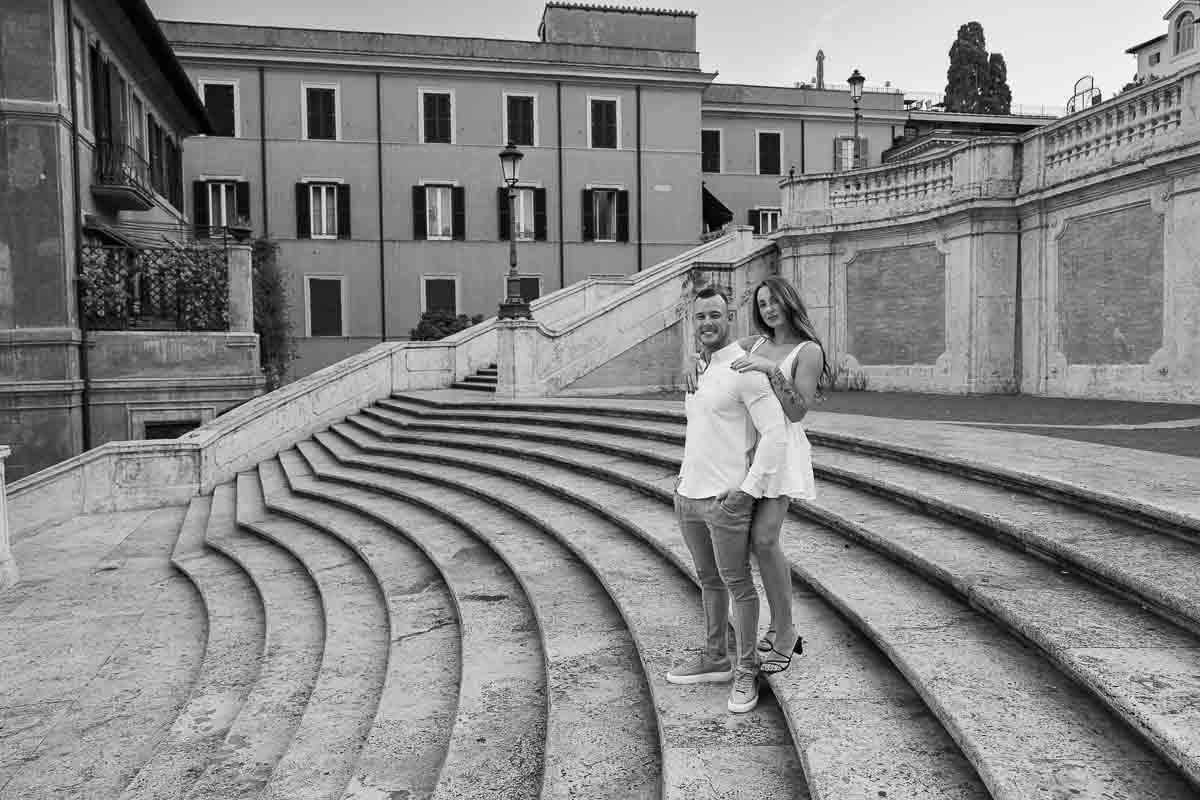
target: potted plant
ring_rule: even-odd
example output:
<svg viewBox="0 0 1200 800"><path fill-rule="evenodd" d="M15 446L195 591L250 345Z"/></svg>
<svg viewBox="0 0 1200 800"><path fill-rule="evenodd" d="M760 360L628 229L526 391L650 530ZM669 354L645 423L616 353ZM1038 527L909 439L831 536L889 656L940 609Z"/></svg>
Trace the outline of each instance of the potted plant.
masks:
<svg viewBox="0 0 1200 800"><path fill-rule="evenodd" d="M237 242L245 242L249 240L253 231L250 219L244 215L239 215L236 220L232 225L226 226L229 233Z"/></svg>

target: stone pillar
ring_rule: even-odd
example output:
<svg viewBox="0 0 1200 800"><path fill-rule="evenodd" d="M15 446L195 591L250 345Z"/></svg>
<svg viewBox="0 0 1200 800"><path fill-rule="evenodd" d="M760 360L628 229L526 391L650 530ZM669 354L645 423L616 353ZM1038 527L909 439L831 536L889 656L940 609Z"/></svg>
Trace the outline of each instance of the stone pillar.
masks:
<svg viewBox="0 0 1200 800"><path fill-rule="evenodd" d="M227 248L229 332L254 333L253 307L253 292L251 259L252 247L247 243L233 243Z"/></svg>
<svg viewBox="0 0 1200 800"><path fill-rule="evenodd" d="M17 567L11 553L9 521L7 510L7 501L4 462L10 452L10 448L6 446L0 446L0 591L16 583L18 579Z"/></svg>
<svg viewBox="0 0 1200 800"><path fill-rule="evenodd" d="M497 324L497 366L498 378L496 394L497 399L512 399L543 396L545 392L538 379L538 341L541 336L540 323L531 319L498 319Z"/></svg>

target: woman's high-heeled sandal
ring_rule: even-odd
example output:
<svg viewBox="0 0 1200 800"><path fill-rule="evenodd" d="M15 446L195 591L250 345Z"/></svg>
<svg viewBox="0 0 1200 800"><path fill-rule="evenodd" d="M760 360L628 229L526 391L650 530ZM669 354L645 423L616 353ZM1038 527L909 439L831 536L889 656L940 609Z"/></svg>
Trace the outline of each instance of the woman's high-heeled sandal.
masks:
<svg viewBox="0 0 1200 800"><path fill-rule="evenodd" d="M803 654L803 637L798 635L791 653L784 654L772 647L770 651L773 656L778 656L778 658L768 657L760 663L760 670L765 674L777 674L787 669L790 665L794 654Z"/></svg>
<svg viewBox="0 0 1200 800"><path fill-rule="evenodd" d="M772 651L774 644L774 636L776 632L773 628L770 628L764 636L757 642L757 651L765 653Z"/></svg>

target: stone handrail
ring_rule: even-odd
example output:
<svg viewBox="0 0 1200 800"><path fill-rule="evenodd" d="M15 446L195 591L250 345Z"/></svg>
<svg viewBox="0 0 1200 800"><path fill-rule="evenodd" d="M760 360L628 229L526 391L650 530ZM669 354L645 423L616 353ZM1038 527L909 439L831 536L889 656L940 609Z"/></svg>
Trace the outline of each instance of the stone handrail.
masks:
<svg viewBox="0 0 1200 800"><path fill-rule="evenodd" d="M0 446L0 591L17 582L18 578L17 568L11 552L10 526L7 505L5 474L5 461L12 449L7 446Z"/></svg>
<svg viewBox="0 0 1200 800"><path fill-rule="evenodd" d="M876 221L932 211L966 200L987 199L1011 199L1016 193L1014 166L1019 142L1015 137L997 136L970 140L928 156L865 169L799 176L781 181L783 215L786 227L805 227Z"/></svg>
<svg viewBox="0 0 1200 800"><path fill-rule="evenodd" d="M1135 165L1147 158L1195 140L1200 123L1200 65L1171 77L1154 81L1024 135L1025 161L1021 192L1044 188L1126 164Z"/></svg>
<svg viewBox="0 0 1200 800"><path fill-rule="evenodd" d="M497 359L498 322L493 319L436 342L397 341L380 344L232 409L204 426L177 439L109 442L13 483L7 493L10 522L14 531L26 531L77 515L183 504L277 453L394 392L448 387L453 381ZM733 255L750 241L749 228L739 229L629 278L595 278L546 296L530 305L535 312L570 320L564 330L551 335L578 344L577 331L619 331L621 309L628 307L639 288L667 282L700 256L710 260Z"/></svg>
<svg viewBox="0 0 1200 800"><path fill-rule="evenodd" d="M682 280L697 263L738 262L758 250L773 250L774 243L755 242L750 227L740 226L718 239L695 248L637 275L594 311L575 318L558 330L545 324L535 315L534 320L515 326L515 344L507 349L502 340L499 356L499 395L509 397L543 396L557 393L575 381L677 321L681 313Z"/></svg>

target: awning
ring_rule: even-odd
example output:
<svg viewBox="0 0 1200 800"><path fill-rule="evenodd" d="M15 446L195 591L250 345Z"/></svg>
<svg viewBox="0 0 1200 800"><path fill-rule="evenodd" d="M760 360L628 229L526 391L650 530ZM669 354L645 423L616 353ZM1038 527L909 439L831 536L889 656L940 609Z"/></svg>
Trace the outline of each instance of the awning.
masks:
<svg viewBox="0 0 1200 800"><path fill-rule="evenodd" d="M702 184L702 214L705 231L714 231L719 230L733 219L733 212L726 206Z"/></svg>

